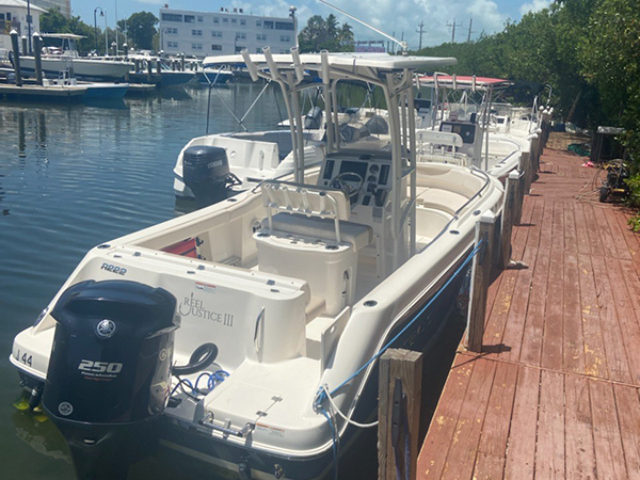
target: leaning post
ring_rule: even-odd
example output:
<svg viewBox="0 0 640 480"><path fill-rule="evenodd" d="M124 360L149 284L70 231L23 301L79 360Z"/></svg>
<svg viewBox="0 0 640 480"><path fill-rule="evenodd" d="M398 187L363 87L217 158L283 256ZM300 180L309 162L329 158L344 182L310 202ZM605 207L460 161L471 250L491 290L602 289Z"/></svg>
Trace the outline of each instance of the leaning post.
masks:
<svg viewBox="0 0 640 480"><path fill-rule="evenodd" d="M480 353L482 349L488 286L491 278L491 265L495 216L493 212L489 211L484 213L476 224L476 230L475 245L478 246L482 242L479 250L472 261L470 299L468 309L465 343L466 349L473 352Z"/></svg>
<svg viewBox="0 0 640 480"><path fill-rule="evenodd" d="M400 472L400 478L416 479L419 443L420 407L421 406L423 354L417 352L399 349L388 349L380 359L379 377L378 438L378 480L397 480L397 473Z"/></svg>

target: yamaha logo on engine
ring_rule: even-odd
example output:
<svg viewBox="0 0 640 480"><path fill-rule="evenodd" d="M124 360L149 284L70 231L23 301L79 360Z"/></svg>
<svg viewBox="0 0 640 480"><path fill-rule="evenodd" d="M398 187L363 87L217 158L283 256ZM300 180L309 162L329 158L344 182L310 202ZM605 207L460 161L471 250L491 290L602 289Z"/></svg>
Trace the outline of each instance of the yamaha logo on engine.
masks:
<svg viewBox="0 0 640 480"><path fill-rule="evenodd" d="M96 331L97 335L104 338L110 338L114 333L116 329L116 325L112 320L104 319L97 324Z"/></svg>

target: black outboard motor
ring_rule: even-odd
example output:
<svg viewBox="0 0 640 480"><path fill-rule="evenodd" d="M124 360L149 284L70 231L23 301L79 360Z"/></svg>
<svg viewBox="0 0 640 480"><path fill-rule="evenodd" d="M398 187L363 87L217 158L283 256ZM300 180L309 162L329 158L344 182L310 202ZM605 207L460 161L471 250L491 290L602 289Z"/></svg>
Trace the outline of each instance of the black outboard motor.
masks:
<svg viewBox="0 0 640 480"><path fill-rule="evenodd" d="M183 175L184 183L190 188L194 195L197 208L205 207L226 199L235 193L229 188L241 183L236 176L230 173L229 165L225 149L219 147L203 145L204 146L193 146L186 149L183 154Z"/></svg>
<svg viewBox="0 0 640 480"><path fill-rule="evenodd" d="M322 128L323 112L321 108L315 105L305 116L304 123L304 129L318 129Z"/></svg>
<svg viewBox="0 0 640 480"><path fill-rule="evenodd" d="M175 296L161 288L154 288L135 282L115 280L102 282L86 281L72 286L63 293L51 314L57 322L43 400L44 407L67 441L78 479L96 479L125 480L130 464L150 453L157 435L153 429L170 396L174 333L178 325Z"/></svg>

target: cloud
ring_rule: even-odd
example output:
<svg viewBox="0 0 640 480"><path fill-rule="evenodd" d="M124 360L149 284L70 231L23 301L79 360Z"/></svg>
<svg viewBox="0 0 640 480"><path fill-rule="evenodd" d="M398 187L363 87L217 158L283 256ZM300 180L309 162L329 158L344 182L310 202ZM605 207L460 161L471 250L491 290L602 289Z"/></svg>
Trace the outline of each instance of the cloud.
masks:
<svg viewBox="0 0 640 480"><path fill-rule="evenodd" d="M537 12L549 7L551 0L534 0L531 2L523 4L520 8L520 14L523 15L530 12Z"/></svg>

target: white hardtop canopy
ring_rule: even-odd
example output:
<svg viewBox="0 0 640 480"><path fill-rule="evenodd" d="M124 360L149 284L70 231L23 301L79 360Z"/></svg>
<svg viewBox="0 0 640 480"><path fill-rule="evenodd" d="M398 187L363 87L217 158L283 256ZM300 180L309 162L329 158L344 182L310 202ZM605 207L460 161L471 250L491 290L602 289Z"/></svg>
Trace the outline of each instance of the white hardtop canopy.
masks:
<svg viewBox="0 0 640 480"><path fill-rule="evenodd" d="M43 33L39 35L44 38L55 38L59 39L78 40L85 38L83 35L79 35L70 33Z"/></svg>
<svg viewBox="0 0 640 480"><path fill-rule="evenodd" d="M456 64L457 60L451 57L395 56L383 53L355 53L341 52L339 53L327 53L328 63L333 67L350 68L356 70L372 69L384 73L406 69L412 70L423 69L431 70L438 67ZM275 54L271 55L275 64L282 68L293 68L297 57L304 68L308 70L322 71L323 53L311 53L309 54ZM203 63L205 67L218 67L223 65L240 66L246 66L245 58L241 55L207 56ZM268 61L265 54L249 54L251 61L257 65L266 65Z"/></svg>

